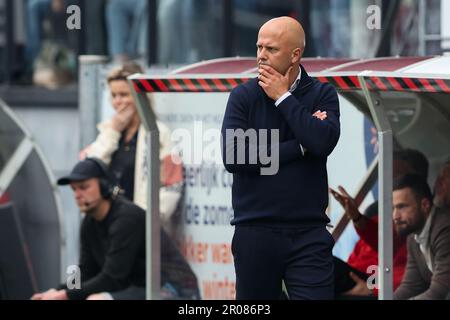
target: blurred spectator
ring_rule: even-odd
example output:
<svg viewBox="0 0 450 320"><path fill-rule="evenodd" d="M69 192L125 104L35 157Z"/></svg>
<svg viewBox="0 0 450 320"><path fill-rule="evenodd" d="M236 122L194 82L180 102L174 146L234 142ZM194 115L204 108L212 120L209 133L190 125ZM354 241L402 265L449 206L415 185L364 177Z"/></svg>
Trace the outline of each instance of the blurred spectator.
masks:
<svg viewBox="0 0 450 320"><path fill-rule="evenodd" d="M417 175L407 175L395 182L393 190L393 216L395 224L401 234L408 235L407 246L408 255L405 275L400 285L394 293L394 300L408 299L413 300L438 300L445 299L450 291L450 214L444 209L433 207L431 191L425 179Z"/></svg>
<svg viewBox="0 0 450 320"><path fill-rule="evenodd" d="M159 2L157 15L158 25L158 61L165 64L182 63L193 63L203 59L210 59L222 56L220 35L222 26L220 23L220 13L222 9L222 1L196 0L165 0ZM173 41L173 35L177 35L177 40Z"/></svg>
<svg viewBox="0 0 450 320"><path fill-rule="evenodd" d="M435 185L434 199L434 203L437 207L445 209L450 212L450 159L448 159L444 166L441 170L436 180Z"/></svg>
<svg viewBox="0 0 450 320"><path fill-rule="evenodd" d="M67 44L66 11L66 5L75 1L61 0L28 0L27 5L27 14L28 18L27 29L26 64L26 78L32 78L34 84L41 85L48 88L53 89L69 83L73 80L76 70L76 59L74 51L69 48Z"/></svg>
<svg viewBox="0 0 450 320"><path fill-rule="evenodd" d="M27 0L27 36L26 59L28 66L32 67L33 64L40 51L43 38L43 22L46 17L52 12L56 13L60 13L63 8L63 0Z"/></svg>
<svg viewBox="0 0 450 320"><path fill-rule="evenodd" d="M122 63L127 60L145 56L147 43L148 15L148 0L108 0L106 7L106 17L108 37L108 48L110 56L118 63Z"/></svg>

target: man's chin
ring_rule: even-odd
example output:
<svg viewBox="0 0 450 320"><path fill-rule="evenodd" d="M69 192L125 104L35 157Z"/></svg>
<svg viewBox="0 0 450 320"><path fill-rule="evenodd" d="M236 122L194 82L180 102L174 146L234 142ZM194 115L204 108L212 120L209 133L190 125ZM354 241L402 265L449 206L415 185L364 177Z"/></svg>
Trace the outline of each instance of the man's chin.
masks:
<svg viewBox="0 0 450 320"><path fill-rule="evenodd" d="M397 227L395 228L398 235L403 237L407 237L410 234L415 231L414 229L409 226L404 226L399 228Z"/></svg>
<svg viewBox="0 0 450 320"><path fill-rule="evenodd" d="M80 212L86 214L87 214L91 213L93 209L91 208L87 208L86 206L82 205L83 206L78 206Z"/></svg>
<svg viewBox="0 0 450 320"><path fill-rule="evenodd" d="M395 226L395 230L398 235L402 237L403 237L407 236L405 234L405 229L401 229L400 227L400 229L396 227Z"/></svg>

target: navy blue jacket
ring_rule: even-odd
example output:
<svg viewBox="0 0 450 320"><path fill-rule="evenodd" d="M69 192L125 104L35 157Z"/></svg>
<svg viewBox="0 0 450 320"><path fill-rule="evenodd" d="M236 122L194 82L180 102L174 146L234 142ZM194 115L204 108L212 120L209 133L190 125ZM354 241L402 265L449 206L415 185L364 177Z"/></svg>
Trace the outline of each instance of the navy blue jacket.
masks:
<svg viewBox="0 0 450 320"><path fill-rule="evenodd" d="M339 104L336 91L331 85L322 83L308 76L302 65L302 72L299 84L292 94L276 107L273 100L267 96L263 89L258 84L258 79L254 78L232 90L229 97L222 126L222 156L226 170L233 174L232 201L234 216L230 224L265 225L275 227L294 227L327 224L329 220L325 213L328 202L328 188L326 164L327 157L332 152L338 141L340 133L339 112ZM237 162L238 140L234 139L227 141L226 136L227 129L246 131L246 129L279 129L279 142L261 139L255 144L245 138L246 163ZM261 175L261 168L271 166L259 158L255 162L250 162L249 151L257 155L261 148L269 150L269 155L278 148L279 156L279 168L277 173L272 175ZM323 121L311 116L316 110L327 111L327 118ZM300 143L306 151L302 154Z"/></svg>

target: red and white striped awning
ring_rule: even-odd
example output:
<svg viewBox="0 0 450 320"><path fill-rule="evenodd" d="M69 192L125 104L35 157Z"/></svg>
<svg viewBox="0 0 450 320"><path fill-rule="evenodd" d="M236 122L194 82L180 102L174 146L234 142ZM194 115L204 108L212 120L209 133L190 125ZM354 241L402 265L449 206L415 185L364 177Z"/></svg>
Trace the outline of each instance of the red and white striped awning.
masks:
<svg viewBox="0 0 450 320"><path fill-rule="evenodd" d="M438 56L436 57L395 57L364 59L304 58L301 63L310 75L322 82L329 82L340 91L346 91L361 90L360 77L364 78L369 90L382 91L429 92L439 92L450 93L450 56ZM215 59L194 64L175 70L170 76L162 77L147 76L132 79L134 87L137 92L226 92L243 82L247 81L257 73L256 59L249 57ZM242 74L242 77L236 77L236 74ZM212 75L220 75L213 78Z"/></svg>

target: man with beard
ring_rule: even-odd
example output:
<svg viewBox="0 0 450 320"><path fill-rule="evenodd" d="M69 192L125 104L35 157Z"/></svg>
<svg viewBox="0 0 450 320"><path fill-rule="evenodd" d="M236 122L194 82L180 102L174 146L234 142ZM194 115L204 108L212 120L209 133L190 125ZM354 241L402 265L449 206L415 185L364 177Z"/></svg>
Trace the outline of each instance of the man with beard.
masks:
<svg viewBox="0 0 450 320"><path fill-rule="evenodd" d="M395 181L393 191L393 217L396 230L403 235L408 235L407 246L408 253L406 270L402 282L394 293L394 299L398 300L405 299L425 299L430 300L445 299L450 290L450 215L444 209L433 207L431 191L425 179L417 175L407 175Z"/></svg>
<svg viewBox="0 0 450 320"><path fill-rule="evenodd" d="M337 191L330 188L330 192L333 196L342 206L345 210L345 213L352 222L355 229L360 238L349 257L347 263L336 257L334 258L335 270L335 293L337 298L342 299L369 298L374 298L378 293L376 286L372 291L368 285L374 284L367 281L374 269L378 264L378 201L376 201L367 208L364 214L360 212L354 198L352 198L344 187L339 186ZM429 164L424 154L417 150L411 149L405 149L401 150L396 150L393 154L393 180L397 179L407 174L418 174L427 180ZM394 290L399 286L403 277L405 270L407 258L407 245L406 236L399 235L398 231L394 224L393 233L393 279Z"/></svg>

